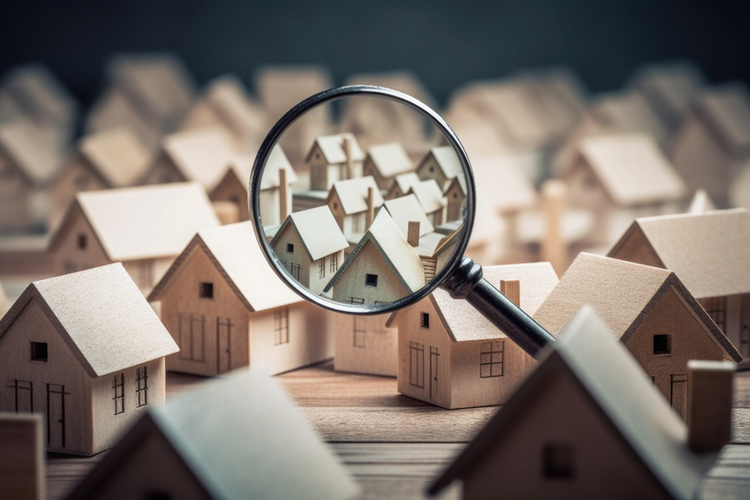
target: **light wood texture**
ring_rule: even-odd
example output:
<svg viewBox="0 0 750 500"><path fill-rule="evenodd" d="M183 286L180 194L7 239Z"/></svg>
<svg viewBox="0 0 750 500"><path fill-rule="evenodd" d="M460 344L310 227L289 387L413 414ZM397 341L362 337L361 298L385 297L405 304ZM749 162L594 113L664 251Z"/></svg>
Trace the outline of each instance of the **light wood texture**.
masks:
<svg viewBox="0 0 750 500"><path fill-rule="evenodd" d="M437 183L436 179L428 179L416 184L412 185L408 194L414 194L431 223L436 227L446 222L446 211L447 203L443 193L443 187Z"/></svg>
<svg viewBox="0 0 750 500"><path fill-rule="evenodd" d="M412 172L413 167L413 163L406 153L400 142L394 142L390 143L375 145L369 148L363 164L363 176L372 176L375 180L379 189L385 191L389 191L393 186L396 177Z"/></svg>
<svg viewBox="0 0 750 500"><path fill-rule="evenodd" d="M404 237L409 238L409 227L412 222L418 223L418 229L417 240L423 236L433 232L435 228L428 218L419 202L414 194L410 194L401 197L385 201L385 208L401 230Z"/></svg>
<svg viewBox="0 0 750 500"><path fill-rule="evenodd" d="M362 166L365 155L354 135L350 133L345 133L334 135L317 137L306 156L305 160L310 172L310 189L329 191L336 182L362 177Z"/></svg>
<svg viewBox="0 0 750 500"><path fill-rule="evenodd" d="M555 179L546 180L541 190L545 224L545 236L542 242L541 255L542 260L550 262L557 273L562 274L569 264L568 248L562 234L563 218L567 202L567 186L563 181Z"/></svg>
<svg viewBox="0 0 750 500"><path fill-rule="evenodd" d="M369 210L368 199L369 188L373 188L373 210L377 211L385 203L373 177L361 177L334 182L329 192L326 203L334 216L346 238L355 237L365 233L368 229L367 224L367 215Z"/></svg>
<svg viewBox="0 0 750 500"><path fill-rule="evenodd" d="M688 364L688 411L687 415L688 429L688 447L697 452L719 450L731 439L731 416L733 385L734 376L737 367L733 363L690 360Z"/></svg>
<svg viewBox="0 0 750 500"><path fill-rule="evenodd" d="M43 421L40 414L32 414L0 413L0 494L4 498L22 500L45 500L45 466Z"/></svg>
<svg viewBox="0 0 750 500"><path fill-rule="evenodd" d="M334 353L334 366L336 371L388 376L395 377L397 373L397 329L384 326L389 315L357 316L332 313L333 329L335 338Z"/></svg>

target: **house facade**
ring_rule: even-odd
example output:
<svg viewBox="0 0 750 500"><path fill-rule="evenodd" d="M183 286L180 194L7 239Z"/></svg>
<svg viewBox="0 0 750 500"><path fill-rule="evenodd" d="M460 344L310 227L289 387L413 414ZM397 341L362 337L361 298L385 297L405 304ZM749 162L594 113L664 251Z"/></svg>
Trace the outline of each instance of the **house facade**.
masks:
<svg viewBox="0 0 750 500"><path fill-rule="evenodd" d="M371 176L336 182L331 189L325 202L346 238L355 238L365 233L384 201L375 181Z"/></svg>
<svg viewBox="0 0 750 500"><path fill-rule="evenodd" d="M418 164L415 171L421 180L435 179L440 187L446 186L447 182L463 172L459 158L454 149L450 146L439 146L431 149L422 159Z"/></svg>
<svg viewBox="0 0 750 500"><path fill-rule="evenodd" d="M363 163L363 176L372 176L380 190L387 191L391 189L395 181L395 177L402 174L410 172L413 168L412 162L399 142L390 143L372 146L369 149Z"/></svg>
<svg viewBox="0 0 750 500"><path fill-rule="evenodd" d="M334 353L334 370L342 372L348 372L393 377L397 377L398 353L397 349L398 337L398 329L386 326L389 315L379 315L369 316L336 314L333 319L335 336Z"/></svg>
<svg viewBox="0 0 750 500"><path fill-rule="evenodd" d="M331 189L335 183L342 180L358 178L362 177L362 165L365 155L353 134L348 133L317 137L304 160L310 170L310 189L327 191Z"/></svg>

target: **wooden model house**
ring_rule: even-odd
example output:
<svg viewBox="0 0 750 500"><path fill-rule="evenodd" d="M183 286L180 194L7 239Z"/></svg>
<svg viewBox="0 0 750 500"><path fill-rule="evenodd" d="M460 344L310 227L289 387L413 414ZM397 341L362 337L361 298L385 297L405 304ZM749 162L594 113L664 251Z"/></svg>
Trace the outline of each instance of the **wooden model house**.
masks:
<svg viewBox="0 0 750 500"><path fill-rule="evenodd" d="M197 231L217 226L219 222L204 190L198 183L177 183L169 185L127 188L79 193L68 209L56 231L51 237L48 249L56 274L68 273L120 261L139 287L145 291L149 290L169 267Z"/></svg>
<svg viewBox="0 0 750 500"><path fill-rule="evenodd" d="M267 263L257 242L250 222L242 222L199 232L189 243L149 296L149 301L161 301L161 319L180 347L181 353L167 358L167 368L174 371L209 376L248 366L261 367L273 374L288 371L330 358L333 354L332 339L329 334L327 313L322 309L304 301L281 281Z"/></svg>
<svg viewBox="0 0 750 500"><path fill-rule="evenodd" d="M20 500L42 500L46 498L45 491L45 449L43 423L42 416L37 413L20 413L0 412L0 490L5 498L10 498Z"/></svg>
<svg viewBox="0 0 750 500"><path fill-rule="evenodd" d="M310 171L310 189L328 191L338 181L362 177L362 169L365 156L354 135L349 132L336 135L317 137L314 142L305 159Z"/></svg>
<svg viewBox="0 0 750 500"><path fill-rule="evenodd" d="M702 475L716 459L722 446L718 441L709 449L694 451L690 439L730 428L731 395L717 411L719 417L703 428L697 419L691 419L690 430L671 409L623 346L614 340L605 323L589 308L584 308L505 404L458 457L430 486L429 493L434 496L456 479L461 479L463 500L497 498L499 484L507 498L561 498L566 499L605 498L615 500L646 498L670 500L689 500L694 498ZM701 391L694 400L697 407L713 404L715 399L709 391ZM732 394L732 379L720 376L719 394Z"/></svg>
<svg viewBox="0 0 750 500"><path fill-rule="evenodd" d="M108 129L86 136L80 140L76 149L64 165L62 173L57 177L49 190L49 227L55 228L78 192L127 187L136 185L141 181L152 161L151 154L128 128L121 127Z"/></svg>
<svg viewBox="0 0 750 500"><path fill-rule="evenodd" d="M373 305L389 303L404 297L422 288L425 284L425 275L422 262L415 248L419 241L408 242L397 225L386 211L381 210L370 227L327 285L323 292L333 291L333 300L350 304Z"/></svg>
<svg viewBox="0 0 750 500"><path fill-rule="evenodd" d="M581 253L563 276L559 283L536 312L533 318L553 335L559 335L584 304L593 307L612 333L623 342L652 380L654 385L666 398L683 418L687 410L686 378L688 361L692 359L741 361L742 357L676 275L672 271L589 254Z"/></svg>
<svg viewBox="0 0 750 500"><path fill-rule="evenodd" d="M344 250L348 248L349 244L339 228L333 216L327 206L316 208L290 214L283 222L270 243L271 247L291 276L314 294L319 295L344 261Z"/></svg>
<svg viewBox="0 0 750 500"><path fill-rule="evenodd" d="M392 314L386 325L398 328L398 389L401 394L449 409L503 404L531 365L531 358L502 332L464 300L454 299L444 290L438 289L421 301ZM533 314L559 280L548 262L504 266L487 266L483 268L484 277L501 290L528 314Z"/></svg>
<svg viewBox="0 0 750 500"><path fill-rule="evenodd" d="M334 328L334 370L342 372L348 372L393 377L397 377L397 359L398 329L385 326L389 314L377 315L354 315L336 314L333 319Z"/></svg>
<svg viewBox="0 0 750 500"><path fill-rule="evenodd" d="M447 185L444 190L444 195L446 202L446 212L445 221L449 222L463 219L466 202L467 191L465 177L462 173L453 178Z"/></svg>
<svg viewBox="0 0 750 500"><path fill-rule="evenodd" d="M296 407L279 382L258 371L251 371L207 382L169 399L163 407L150 409L123 437L113 450L105 456L77 486L68 498L72 500L182 499L189 500L237 500L249 498L302 498L318 500L343 500L357 496L358 488L334 454L321 440Z"/></svg>
<svg viewBox="0 0 750 500"><path fill-rule="evenodd" d="M631 226L609 252L609 257L666 269L674 272L720 328L744 356L750 356L750 215L746 209L734 209L693 214L684 214L636 219Z"/></svg>
<svg viewBox="0 0 750 500"><path fill-rule="evenodd" d="M441 188L446 186L448 182L458 175L463 173L462 167L459 159L454 149L450 146L439 146L431 149L422 159L417 166L415 170L421 180L435 179Z"/></svg>
<svg viewBox="0 0 750 500"><path fill-rule="evenodd" d="M561 176L569 185L569 203L571 207L589 210L595 214L595 226L590 237L593 244L609 244L616 239L635 217L680 212L679 204L688 194L687 187L653 139L642 134L627 134L590 137L581 141L576 159Z"/></svg>
<svg viewBox="0 0 750 500"><path fill-rule="evenodd" d="M409 239L409 232L410 226L416 223L418 225L416 235L419 238L433 232L435 228L428 218L418 200L412 193L407 196L386 201L384 205L389 214L400 230L403 237Z"/></svg>
<svg viewBox="0 0 750 500"><path fill-rule="evenodd" d="M363 177L336 182L331 189L326 200L327 205L346 238L356 239L367 231L384 201L373 177Z"/></svg>
<svg viewBox="0 0 750 500"><path fill-rule="evenodd" d="M383 191L388 191L393 187L396 177L405 174L412 173L413 168L413 164L400 142L393 142L391 143L371 146L368 151L363 163L363 176L372 176L375 180L379 188Z"/></svg>
<svg viewBox="0 0 750 500"><path fill-rule="evenodd" d="M674 134L669 145L670 156L677 170L692 190L702 188L724 209L727 205L727 195L733 180L743 166L750 158L750 96L746 87L739 84L727 84L704 90L696 99L693 107Z"/></svg>
<svg viewBox="0 0 750 500"><path fill-rule="evenodd" d="M407 194L414 194L433 226L438 226L447 221L446 216L446 212L447 202L443 194L443 190L435 179L428 179L412 185ZM454 179L458 178L459 176L454 177Z"/></svg>
<svg viewBox="0 0 750 500"><path fill-rule="evenodd" d="M178 351L177 346L120 263L31 283L0 322L0 362L3 367L2 390L0 394L0 411L43 413L46 424L46 450L79 455L92 455L111 447L118 436L148 406L164 404L165 396L165 372L164 357Z"/></svg>
<svg viewBox="0 0 750 500"><path fill-rule="evenodd" d="M409 172L407 173L401 174L394 177L394 181L384 197L387 200L399 198L405 196L413 185L422 181L415 172Z"/></svg>

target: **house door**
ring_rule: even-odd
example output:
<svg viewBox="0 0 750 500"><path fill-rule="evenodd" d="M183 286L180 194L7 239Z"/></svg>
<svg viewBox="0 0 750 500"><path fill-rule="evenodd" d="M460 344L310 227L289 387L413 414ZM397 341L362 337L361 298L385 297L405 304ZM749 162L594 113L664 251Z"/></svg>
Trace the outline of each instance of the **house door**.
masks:
<svg viewBox="0 0 750 500"><path fill-rule="evenodd" d="M66 396L71 393L65 392L65 385L47 384L47 439L49 447L58 448L66 448Z"/></svg>
<svg viewBox="0 0 750 500"><path fill-rule="evenodd" d="M741 308L740 341L739 351L744 357L750 356L750 295L745 295L742 297Z"/></svg>
<svg viewBox="0 0 750 500"><path fill-rule="evenodd" d="M217 350L217 373L223 373L231 370L231 333L233 325L230 318L217 318L216 334Z"/></svg>
<svg viewBox="0 0 750 500"><path fill-rule="evenodd" d="M430 349L430 399L434 399L437 397L438 385L438 364L439 354L437 348L431 346Z"/></svg>
<svg viewBox="0 0 750 500"><path fill-rule="evenodd" d="M687 406L687 374L674 374L670 376L670 403L673 409L684 419L686 418Z"/></svg>
<svg viewBox="0 0 750 500"><path fill-rule="evenodd" d="M179 338L178 342L180 349L180 358L185 360L205 362L205 317L202 315L195 315L188 313L180 313L179 326Z"/></svg>

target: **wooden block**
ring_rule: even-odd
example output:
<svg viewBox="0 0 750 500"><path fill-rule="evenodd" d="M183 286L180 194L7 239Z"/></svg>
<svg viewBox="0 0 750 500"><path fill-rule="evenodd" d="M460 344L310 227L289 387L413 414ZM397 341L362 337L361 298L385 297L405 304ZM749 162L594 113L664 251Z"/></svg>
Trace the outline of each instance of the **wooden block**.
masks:
<svg viewBox="0 0 750 500"><path fill-rule="evenodd" d="M733 394L733 380L737 365L728 361L717 362L698 360L692 360L687 363L688 383L688 446L695 451L708 451L721 449L731 438L731 419Z"/></svg>
<svg viewBox="0 0 750 500"><path fill-rule="evenodd" d="M44 447L43 440L42 415L26 413L0 413L0 498L19 500L37 500L45 498Z"/></svg>
<svg viewBox="0 0 750 500"><path fill-rule="evenodd" d="M213 201L212 203L215 213L222 225L225 225L240 222L240 211L238 205L230 201Z"/></svg>
<svg viewBox="0 0 750 500"><path fill-rule="evenodd" d="M568 250L562 235L562 222L567 196L567 186L565 182L557 179L550 179L542 187L542 200L546 230L541 249L541 260L550 262L557 273L561 274L566 269L568 262Z"/></svg>
<svg viewBox="0 0 750 500"><path fill-rule="evenodd" d="M509 299L518 306L520 306L520 280L500 280L500 291Z"/></svg>

